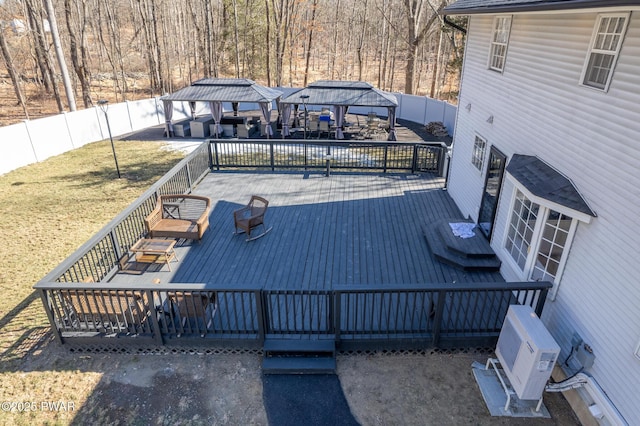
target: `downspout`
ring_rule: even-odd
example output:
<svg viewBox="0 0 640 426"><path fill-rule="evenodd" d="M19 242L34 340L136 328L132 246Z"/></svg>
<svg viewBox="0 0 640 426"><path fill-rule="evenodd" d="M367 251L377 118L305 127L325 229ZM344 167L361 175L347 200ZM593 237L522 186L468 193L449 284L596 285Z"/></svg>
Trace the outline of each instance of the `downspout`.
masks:
<svg viewBox="0 0 640 426"><path fill-rule="evenodd" d="M464 28L449 20L448 19L448 15L443 15L443 23L461 32L466 35L468 31ZM443 190L448 190L448 184L450 177L450 173L451 167L450 160L453 149L453 143L446 155L449 156L449 162ZM466 45L465 50L466 52ZM457 124L457 118L456 121Z"/></svg>

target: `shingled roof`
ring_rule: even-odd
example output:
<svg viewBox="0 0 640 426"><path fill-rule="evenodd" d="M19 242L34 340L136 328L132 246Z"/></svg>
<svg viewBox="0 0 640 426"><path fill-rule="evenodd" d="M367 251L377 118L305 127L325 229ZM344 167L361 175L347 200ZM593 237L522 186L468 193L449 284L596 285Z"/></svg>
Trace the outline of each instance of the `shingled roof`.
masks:
<svg viewBox="0 0 640 426"><path fill-rule="evenodd" d="M293 93L282 99L281 103L302 104L301 96L308 96L306 103L310 105L332 105L359 106L388 107L398 107L398 101L394 94L382 91L365 82L357 81L321 80L308 85L307 87Z"/></svg>
<svg viewBox="0 0 640 426"><path fill-rule="evenodd" d="M209 101L232 102L270 102L281 96L282 92L260 85L249 79L213 78L206 78L195 81L190 85L171 94L162 97L163 100L177 101L200 101L204 102Z"/></svg>
<svg viewBox="0 0 640 426"><path fill-rule="evenodd" d="M459 0L445 8L442 13L445 15L464 15L488 13L511 13L522 12L545 11L567 10L591 8L602 8L640 6L640 0Z"/></svg>
<svg viewBox="0 0 640 426"><path fill-rule="evenodd" d="M534 195L596 218L596 213L592 210L571 181L566 177L537 157L533 156L515 154L510 160L506 170L516 179L529 191Z"/></svg>

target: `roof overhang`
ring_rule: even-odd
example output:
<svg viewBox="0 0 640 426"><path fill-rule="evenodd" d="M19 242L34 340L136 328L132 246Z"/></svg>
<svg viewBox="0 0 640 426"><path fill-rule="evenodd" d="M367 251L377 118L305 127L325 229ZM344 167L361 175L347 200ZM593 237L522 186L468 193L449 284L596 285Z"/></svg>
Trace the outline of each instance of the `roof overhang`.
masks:
<svg viewBox="0 0 640 426"><path fill-rule="evenodd" d="M461 15L484 14L539 12L552 12L584 10L590 9L594 10L601 9L621 9L640 8L640 0L459 0L443 9L442 15Z"/></svg>
<svg viewBox="0 0 640 426"><path fill-rule="evenodd" d="M597 216L580 193L571 180L537 157L533 156L514 154L505 168L509 175L523 185L532 197L536 197L545 200L547 205L551 203L552 208L584 222L590 222L591 218Z"/></svg>

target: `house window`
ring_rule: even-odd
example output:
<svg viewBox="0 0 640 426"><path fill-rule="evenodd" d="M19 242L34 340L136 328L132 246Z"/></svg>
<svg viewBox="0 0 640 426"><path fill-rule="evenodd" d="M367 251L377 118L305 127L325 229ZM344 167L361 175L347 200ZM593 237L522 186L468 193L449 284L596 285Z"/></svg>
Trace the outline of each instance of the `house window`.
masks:
<svg viewBox="0 0 640 426"><path fill-rule="evenodd" d="M621 15L599 15L595 25L589 50L586 60L581 80L582 84L588 86L607 91L610 83L626 29L629 14L623 14Z"/></svg>
<svg viewBox="0 0 640 426"><path fill-rule="evenodd" d="M485 155L487 143L484 139L476 135L474 143L473 151L472 156L472 163L478 170L482 171L483 169Z"/></svg>
<svg viewBox="0 0 640 426"><path fill-rule="evenodd" d="M531 279L535 281L554 281L559 271L563 253L570 231L572 222L572 218L553 210L549 209L545 223L543 226L539 247L535 258L531 275Z"/></svg>
<svg viewBox="0 0 640 426"><path fill-rule="evenodd" d="M503 71L505 63L510 30L511 22L511 16L499 16L494 19L493 30L489 62L489 69L501 72Z"/></svg>
<svg viewBox="0 0 640 426"><path fill-rule="evenodd" d="M522 273L522 278L535 281L546 281L555 282L559 280L567 252L577 223L575 219L563 213L558 212L549 207L533 202L521 191L517 188L511 213L511 217L505 242L505 248Z"/></svg>

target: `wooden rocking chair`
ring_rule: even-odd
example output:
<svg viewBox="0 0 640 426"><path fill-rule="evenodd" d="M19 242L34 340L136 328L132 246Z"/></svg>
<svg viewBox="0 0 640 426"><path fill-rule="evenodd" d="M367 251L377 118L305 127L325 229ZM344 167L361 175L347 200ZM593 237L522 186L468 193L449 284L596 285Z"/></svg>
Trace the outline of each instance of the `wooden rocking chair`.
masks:
<svg viewBox="0 0 640 426"><path fill-rule="evenodd" d="M251 241L259 238L267 234L272 228L271 226L267 229L264 223L264 218L269 202L264 198L253 194L249 203L244 207L235 211L234 214L235 235L245 232L247 236L246 241ZM251 231L261 225L263 232L255 236L251 236Z"/></svg>

